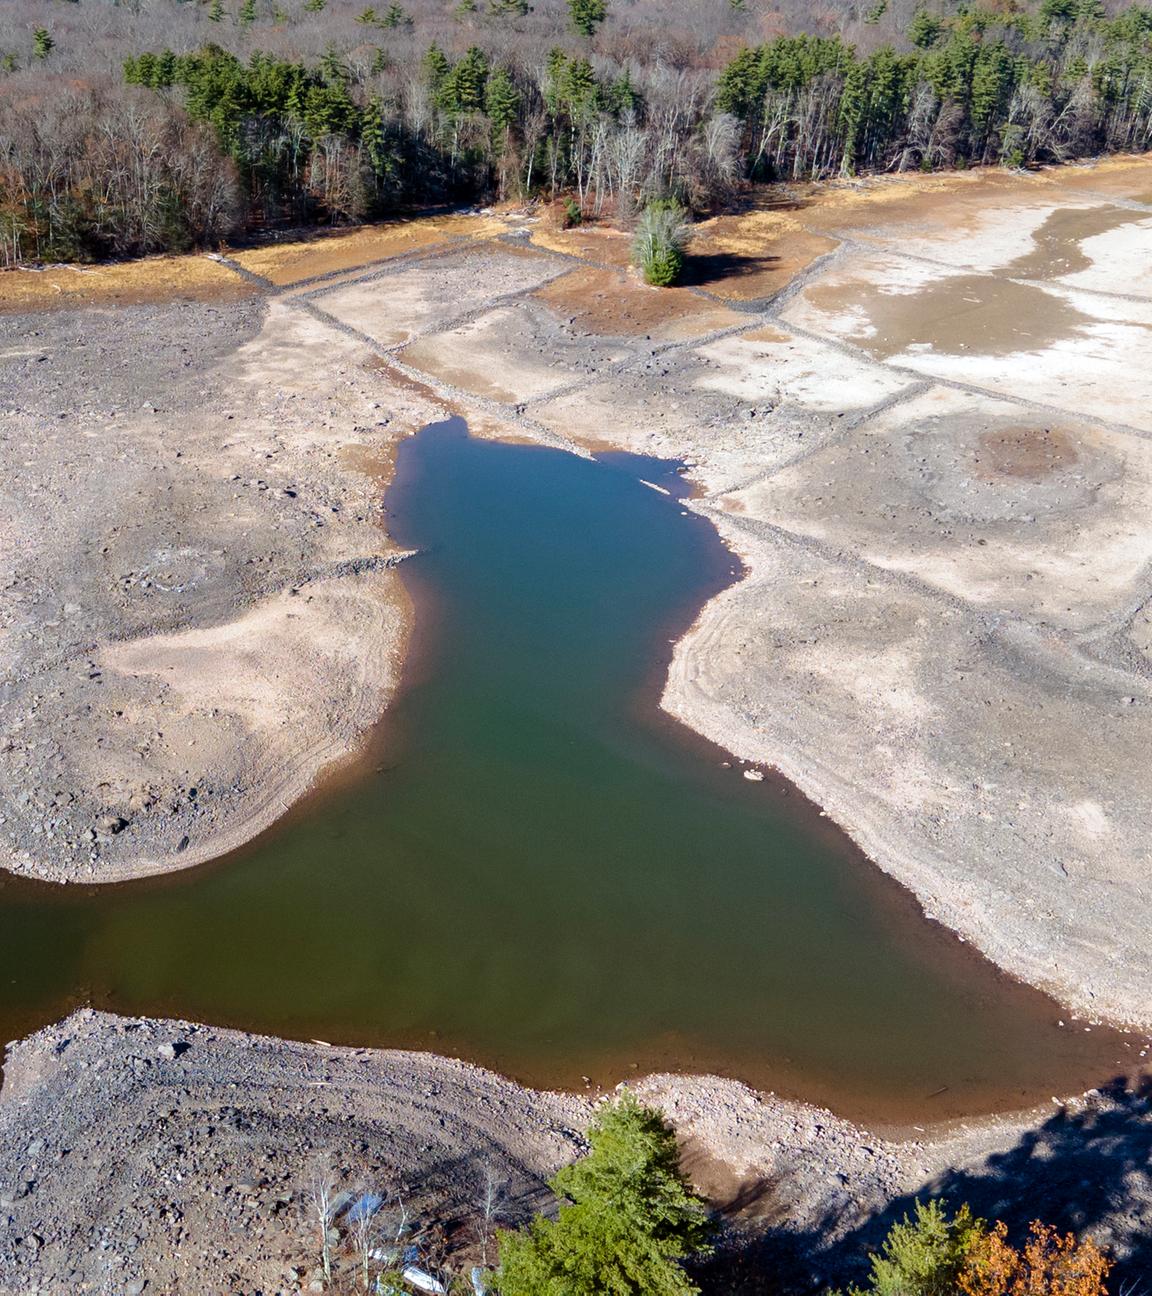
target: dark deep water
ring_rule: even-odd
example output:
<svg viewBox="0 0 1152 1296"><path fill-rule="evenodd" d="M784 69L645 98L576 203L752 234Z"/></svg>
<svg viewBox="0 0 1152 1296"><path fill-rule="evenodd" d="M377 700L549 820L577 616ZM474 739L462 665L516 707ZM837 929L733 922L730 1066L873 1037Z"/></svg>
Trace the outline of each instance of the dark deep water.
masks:
<svg viewBox="0 0 1152 1296"><path fill-rule="evenodd" d="M401 568L415 603L418 624L408 682L358 778L343 777L247 849L187 874L111 888L55 888L6 878L0 885L0 1027L9 1039L85 1001L127 1012L168 1013L275 1033L353 1043L402 1044L460 1053L534 1083L577 1084L659 1067L718 1070L870 1120L911 1120L1011 1107L1107 1079L1133 1056L1119 1035L1056 1027L1057 1006L1008 980L931 922L796 793L771 782L753 784L722 764L725 755L659 715L655 705L670 642L737 567L709 524L636 479L679 485L672 466L618 455L594 463L548 449L471 440L455 421L434 426L403 445L387 511L394 538L424 552Z"/></svg>

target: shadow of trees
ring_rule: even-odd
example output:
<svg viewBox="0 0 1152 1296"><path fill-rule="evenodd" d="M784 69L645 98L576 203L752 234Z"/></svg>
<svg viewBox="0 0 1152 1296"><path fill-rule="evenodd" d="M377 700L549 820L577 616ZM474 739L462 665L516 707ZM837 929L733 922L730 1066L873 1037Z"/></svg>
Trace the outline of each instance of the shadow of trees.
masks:
<svg viewBox="0 0 1152 1296"><path fill-rule="evenodd" d="M977 1165L948 1171L846 1228L845 1219L857 1216L850 1183L843 1193L830 1192L830 1202L812 1226L796 1231L761 1201L752 1220L736 1201L720 1207L728 1228L728 1239L700 1274L705 1290L725 1293L802 1292L845 1287L866 1278L869 1252L878 1248L891 1226L911 1211L917 1198L942 1197L954 1209L967 1202L980 1217L1003 1220L1018 1243L1034 1218L1078 1234L1090 1233L1117 1262L1109 1281L1110 1292L1143 1291L1152 1257L1152 1078L1133 1085L1121 1078L1101 1088L1101 1099L1080 1110L1058 1109L1042 1123L1024 1132L1008 1150L992 1154ZM764 1186L769 1197L774 1184L766 1179Z"/></svg>

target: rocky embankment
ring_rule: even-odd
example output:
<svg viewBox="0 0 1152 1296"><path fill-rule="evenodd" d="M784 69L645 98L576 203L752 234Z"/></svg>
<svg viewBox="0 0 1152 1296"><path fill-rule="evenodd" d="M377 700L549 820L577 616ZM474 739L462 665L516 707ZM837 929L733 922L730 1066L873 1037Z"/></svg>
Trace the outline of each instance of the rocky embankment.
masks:
<svg viewBox="0 0 1152 1296"><path fill-rule="evenodd" d="M543 1180L579 1152L594 1098L533 1091L466 1063L424 1054L297 1044L176 1021L137 1019L83 1011L10 1047L0 1097L0 1292L22 1296L111 1291L126 1293L286 1293L322 1289L311 1197L318 1176L347 1201L367 1191L387 1197L390 1229L401 1201L429 1251L459 1268L482 1254L486 1198L494 1226L517 1224L548 1200ZM681 1137L686 1168L716 1208L722 1238L713 1278L742 1291L804 1290L855 1271L868 1244L920 1194L942 1193L1018 1223L1039 1215L1091 1232L1135 1265L1144 1254L1152 1215L1148 1169L1152 1124L1143 1095L1096 1094L1028 1116L884 1140L814 1108L755 1094L738 1083L711 1077L652 1076L634 1085L641 1097L662 1107ZM337 1288L355 1272L354 1229L338 1220Z"/></svg>

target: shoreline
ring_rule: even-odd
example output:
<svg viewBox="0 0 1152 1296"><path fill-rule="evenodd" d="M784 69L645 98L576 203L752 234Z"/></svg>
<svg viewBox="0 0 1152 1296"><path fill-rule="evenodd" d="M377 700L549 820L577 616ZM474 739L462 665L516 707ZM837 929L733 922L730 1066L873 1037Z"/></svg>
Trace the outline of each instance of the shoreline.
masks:
<svg viewBox="0 0 1152 1296"><path fill-rule="evenodd" d="M691 702L686 695L696 682L688 676L694 640L710 633L720 613L716 606L732 598L737 587L731 587L705 605L675 645L667 678L658 693L669 716L701 736L733 753L735 759L775 768L859 844L872 863L918 901L927 920L941 923L970 943L1014 981L1055 992L1060 1002L1071 1004L1074 1011L1087 1013L1090 1021L1112 1021L1124 1028L1134 1022L1124 1014L1111 1014L1099 1003L1090 1003L1081 996L1092 993L1073 980L1068 983L1046 978L1045 970L1029 963L1010 933L999 933L1000 947L996 947L977 922L934 889L938 879L911 855L897 864L892 861L899 848L884 836L884 828L867 824L866 802L851 803L852 781L839 780L848 789L837 794L837 778L831 773L821 782L821 767L802 755L789 756L778 749L756 750L755 728L750 724L742 735L717 703L699 698ZM232 826L235 842L221 849L221 837L212 837L212 845L189 846L181 855L179 868L190 867L209 860L219 863L223 857L258 835L270 824L280 821L285 813L306 812L314 797L322 797L331 778L339 782L352 776L370 756L373 744L365 735L384 724L398 685L395 680L375 694L375 701L366 695L359 721L336 741L329 732L326 743L308 756L309 773L299 766L293 779L277 784L268 784L260 812L255 817ZM415 370L423 375L419 401L428 403L429 408L447 408L451 404L465 404L476 435L484 426L500 435L518 433L528 439L536 438L547 444L555 444L556 427L535 419L542 409L554 415L556 397L548 393L531 395L525 415L520 402L500 406L490 401L476 400L466 373L461 378L454 369L445 376L428 360L430 371ZM732 480L713 480L710 487L702 486L704 497L685 504L703 513L719 530L726 543L733 543L747 569L738 586L745 587L757 580L757 558L750 544L745 553L740 546L741 535L724 522L738 515L721 512L715 501L733 492ZM418 343L427 346L452 339L443 332L452 324L452 316L445 322L436 320L431 326L413 325L412 340L400 344L388 343L387 354L400 357L396 372L410 377L408 358L399 354ZM281 371L317 361L318 351L313 345L294 356L291 329L286 336L270 339L285 351L279 362ZM301 282L312 286L322 307L327 293L331 293L338 302L345 277L356 275L356 265L328 272L342 281L316 284L306 274ZM914 183L902 179L901 186L878 183L860 187L883 200L917 192ZM106 878L80 877L59 879L88 883L108 881L119 882L130 876L161 875L175 870L159 863L137 872L127 872ZM949 176L925 187L928 193L979 188L977 181L966 179L953 184ZM766 320L775 320L780 307L775 305L756 316L730 326L747 329ZM611 440L620 449L638 449L634 439L641 436L639 427L630 426L628 432ZM400 673L411 659L411 624L402 630ZM342 356L358 355L372 324L370 319L364 324L365 334L348 338L349 349ZM377 438L382 455L397 441L395 428ZM675 341L660 344L669 348L669 367L675 364L685 343ZM292 282L271 286L269 291L284 300L294 291ZM597 434L591 425L585 444L607 444L609 439ZM390 381L384 389L385 398L397 403L397 383ZM733 470L726 466L714 469L716 479L732 476ZM1114 159L1103 164L1114 171L1123 167L1126 159ZM1088 174L1094 168L1079 164L1063 170ZM660 454L663 444L648 447L641 452ZM1002 188L1002 176L987 182L992 188ZM339 322L343 306L326 318ZM554 268L550 266L543 280L550 283ZM444 258L459 255L459 249L449 249ZM801 333L786 335L798 345ZM849 196L854 203L859 196L854 188ZM327 245L321 249L326 257L333 254ZM380 262L373 262L373 274L379 273ZM290 797L284 790L290 785L294 790ZM1144 1028L1152 1023L1152 1019L1144 1018ZM325 333L325 344L330 345L330 334ZM303 260L295 272L303 273ZM427 417L425 412L407 417ZM109 864L109 873L119 866ZM428 265L438 259L430 255ZM802 283L803 271L795 283ZM544 243L533 244L539 251ZM793 292L791 284L784 291Z"/></svg>
<svg viewBox="0 0 1152 1296"><path fill-rule="evenodd" d="M901 887L915 902L924 921L938 924L972 948L1013 983L1039 991L1068 1012L1073 1023L1105 1027L1145 1037L1144 1044L1152 1043L1152 1005L1146 1006L1144 1017L1137 1011L1112 1011L1095 1002L1095 993L1071 980L1063 980L1033 966L1010 939L973 925L958 901L940 893L942 879L910 852L902 852L881 827L869 822L866 803L812 755L786 754L777 746L766 747L749 726L742 732L736 719L698 687L699 662L708 652L700 645L724 626L723 600L740 584L752 582L764 571L753 546L741 547L739 534L725 534L724 517L707 495L693 496L687 504L715 524L745 569L734 585L710 599L687 631L676 642L659 700L659 707L678 724L729 754L733 761L777 777L800 794L851 840L868 862Z"/></svg>
<svg viewBox="0 0 1152 1296"><path fill-rule="evenodd" d="M46 1289L104 1277L98 1268L110 1259L125 1281L145 1279L159 1290L278 1288L288 1267L303 1278L315 1263L307 1226L307 1178L320 1163L331 1167L339 1189L401 1188L420 1219L458 1217L475 1209L477 1185L489 1171L503 1184L501 1222L515 1223L544 1200L543 1180L581 1151L581 1133L598 1098L526 1089L468 1062L431 1055L294 1043L175 1020L124 1017L84 1010L9 1047L0 1097L0 1182L6 1185L11 1244L0 1241L0 1290ZM718 1213L720 1270L760 1251L782 1291L810 1290L857 1271L887 1225L925 1195L943 1195L993 1217L1029 1212L1052 1218L1066 1178L1096 1171L1089 1207L1106 1200L1123 1163L1106 1173L1103 1164L1121 1128L1140 1138L1147 1122L1147 1096L1095 1093L1051 1108L882 1137L815 1107L783 1100L716 1077L654 1074L628 1085L645 1101L659 1106L678 1133L687 1172ZM1124 1256L1138 1249L1150 1205L1148 1175L1143 1169L1122 1205L1094 1214L1093 1234Z"/></svg>

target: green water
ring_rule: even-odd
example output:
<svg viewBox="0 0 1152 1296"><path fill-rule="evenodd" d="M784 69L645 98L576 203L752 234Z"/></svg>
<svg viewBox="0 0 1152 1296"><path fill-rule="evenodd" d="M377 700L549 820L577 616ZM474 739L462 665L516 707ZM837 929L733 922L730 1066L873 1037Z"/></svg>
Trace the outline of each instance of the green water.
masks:
<svg viewBox="0 0 1152 1296"><path fill-rule="evenodd" d="M9 880L0 885L0 1025L16 1034L83 1000L125 1011L165 1012L287 1035L455 1051L533 1082L579 1084L582 1075L605 1081L655 1066L716 1069L876 1119L989 1110L1105 1078L1122 1052L1118 1038L1056 1028L1053 1004L1009 982L928 921L794 791L744 780L720 753L659 716L655 703L671 636L682 632L706 597L731 580L735 563L708 523L638 481L637 473L676 485L672 466L612 456L599 464L545 449L472 440L453 422L435 426L403 445L387 511L394 538L423 552L401 568L416 605L417 633L408 685L386 720L366 773L321 796L252 846L204 869L118 888L54 888Z"/></svg>

